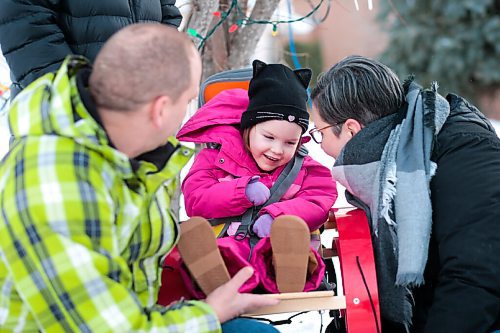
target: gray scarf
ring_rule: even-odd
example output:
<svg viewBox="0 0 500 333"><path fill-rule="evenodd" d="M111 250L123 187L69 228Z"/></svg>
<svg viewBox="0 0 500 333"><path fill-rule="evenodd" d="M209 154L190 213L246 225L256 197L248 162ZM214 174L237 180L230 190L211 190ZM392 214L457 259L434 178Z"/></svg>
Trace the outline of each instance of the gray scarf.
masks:
<svg viewBox="0 0 500 333"><path fill-rule="evenodd" d="M405 107L398 112L380 119L368 125L348 142L341 152L332 170L334 178L346 187L348 200L368 213L371 223L379 289L381 313L384 318L407 325L411 324L412 308L412 296L409 288L423 284L423 274L427 259L432 223L432 210L430 196L430 181L436 170L436 164L430 160L434 140L449 115L449 104L437 91L437 84L433 84L431 88L424 90L411 79L404 84L406 95Z"/></svg>

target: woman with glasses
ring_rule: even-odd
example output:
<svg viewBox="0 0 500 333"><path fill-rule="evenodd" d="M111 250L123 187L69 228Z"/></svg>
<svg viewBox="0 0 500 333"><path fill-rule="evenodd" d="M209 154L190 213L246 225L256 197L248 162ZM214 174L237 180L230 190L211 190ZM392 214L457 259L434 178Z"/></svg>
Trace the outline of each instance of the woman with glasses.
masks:
<svg viewBox="0 0 500 333"><path fill-rule="evenodd" d="M347 188L346 197L350 203L366 211L372 231L383 332L491 332L500 329L500 184L500 141L488 120L466 100L454 94L443 97L437 93L437 84L433 84L430 89L423 89L410 78L402 84L392 70L379 62L360 56L351 56L342 60L321 76L311 94L314 106L312 118L317 127L309 132L325 152L336 159L332 172L335 179Z"/></svg>

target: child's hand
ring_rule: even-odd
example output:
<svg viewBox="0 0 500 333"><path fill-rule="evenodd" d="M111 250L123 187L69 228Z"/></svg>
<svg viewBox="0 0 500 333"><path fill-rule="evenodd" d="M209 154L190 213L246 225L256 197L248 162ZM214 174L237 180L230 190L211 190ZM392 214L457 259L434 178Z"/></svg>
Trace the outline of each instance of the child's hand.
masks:
<svg viewBox="0 0 500 333"><path fill-rule="evenodd" d="M247 185L245 190L245 194L250 201L255 205L253 206L258 206L264 204L268 200L270 196L270 192L269 188L259 181L260 177L258 176L254 176Z"/></svg>
<svg viewBox="0 0 500 333"><path fill-rule="evenodd" d="M272 216L268 214L264 214L258 218L255 222L253 226L253 231L258 237L263 238L269 235L270 234L271 226L274 220Z"/></svg>

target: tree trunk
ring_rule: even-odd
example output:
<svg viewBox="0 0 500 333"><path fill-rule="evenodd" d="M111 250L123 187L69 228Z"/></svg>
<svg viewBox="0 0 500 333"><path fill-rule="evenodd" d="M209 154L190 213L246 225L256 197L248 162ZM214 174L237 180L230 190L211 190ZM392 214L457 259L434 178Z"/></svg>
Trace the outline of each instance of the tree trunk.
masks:
<svg viewBox="0 0 500 333"><path fill-rule="evenodd" d="M239 68L249 64L249 61L254 51L258 41L259 41L266 26L265 24L249 24L241 27L236 31L232 37L230 47L231 53L229 59L229 68ZM255 5L250 16L251 19L269 21L278 5L281 0L267 0L263 1L256 1Z"/></svg>
<svg viewBox="0 0 500 333"><path fill-rule="evenodd" d="M194 37L195 45L200 48L203 62L203 80L212 74L226 70L244 67L250 64L250 59L260 38L267 24L242 24L233 34L227 31L232 24L245 19L235 6L232 11L227 18L204 43L202 39ZM187 27L195 30L203 37L222 19L212 14L217 11L224 13L231 7L232 0L209 1L195 0L192 5L192 10ZM257 0L248 17L254 20L258 20L269 21L278 5L281 0ZM248 2L239 0L237 4L242 12L248 14Z"/></svg>

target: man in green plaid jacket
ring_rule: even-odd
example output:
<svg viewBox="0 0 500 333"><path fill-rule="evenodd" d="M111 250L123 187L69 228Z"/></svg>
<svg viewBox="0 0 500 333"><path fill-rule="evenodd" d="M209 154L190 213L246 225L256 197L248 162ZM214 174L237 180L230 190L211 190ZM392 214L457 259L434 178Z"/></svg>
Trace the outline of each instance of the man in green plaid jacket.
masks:
<svg viewBox="0 0 500 333"><path fill-rule="evenodd" d="M206 301L181 301L166 308L156 305L162 260L178 240L179 230L169 210L170 200L176 185L175 177L192 155L192 151L179 145L172 136L182 121L189 101L197 96L201 69L200 58L189 39L177 30L160 25L138 23L121 30L105 44L92 69L83 58L69 56L57 73L47 74L34 82L15 99L9 112L9 123L14 140L0 167L0 331L95 332L185 332L217 332L222 328L220 324L247 310L271 303L263 296L238 294L237 289L252 272L242 272L208 297Z"/></svg>

